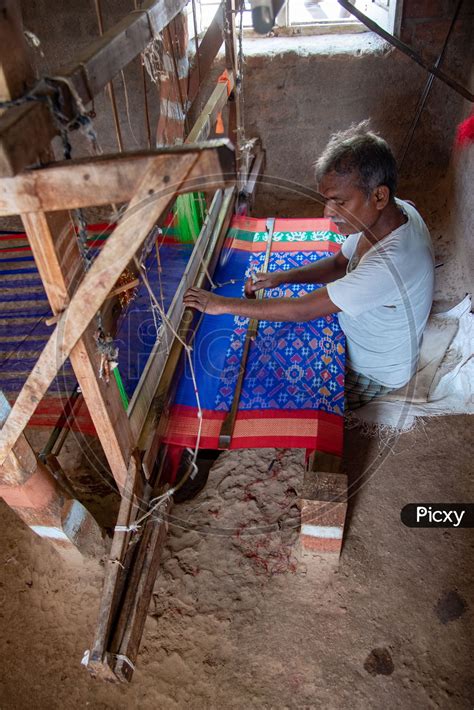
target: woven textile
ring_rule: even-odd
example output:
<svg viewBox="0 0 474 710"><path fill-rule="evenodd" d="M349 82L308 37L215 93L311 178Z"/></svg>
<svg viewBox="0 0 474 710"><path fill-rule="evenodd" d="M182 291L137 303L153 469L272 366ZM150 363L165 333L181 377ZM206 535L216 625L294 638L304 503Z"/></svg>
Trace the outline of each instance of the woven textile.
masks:
<svg viewBox="0 0 474 710"><path fill-rule="evenodd" d="M231 448L256 447L294 447L340 454L342 447L344 396L345 341L336 316L328 316L305 323L280 323L260 322L256 340L251 344ZM217 448L220 428L231 406L239 373L248 319L231 316L212 316L204 315L193 342L193 359L203 417L200 448ZM269 271L292 269L315 261L338 251L343 238L327 219L276 219ZM261 270L265 256L267 235L264 220L234 217L214 278L217 293L226 296L242 296L244 282L251 272ZM166 440L171 444L195 447L198 428L198 410L189 366L184 362L172 408ZM316 286L289 285L266 292L264 297L300 296L313 290Z"/></svg>
<svg viewBox="0 0 474 710"><path fill-rule="evenodd" d="M52 328L47 326L45 321L52 313L25 234L17 231L1 231L0 236L0 380L0 388L10 403L14 402L52 332ZM53 427L64 410L65 405L77 382L68 359L50 386L46 395L39 404L29 423L30 427ZM77 404L71 426L74 430L89 434L95 434L95 429L86 407Z"/></svg>
<svg viewBox="0 0 474 710"><path fill-rule="evenodd" d="M345 383L346 392L345 397L346 408L350 410L355 410L369 403L377 397L384 396L393 391L393 388L388 387L374 381L366 376L351 369L347 369Z"/></svg>

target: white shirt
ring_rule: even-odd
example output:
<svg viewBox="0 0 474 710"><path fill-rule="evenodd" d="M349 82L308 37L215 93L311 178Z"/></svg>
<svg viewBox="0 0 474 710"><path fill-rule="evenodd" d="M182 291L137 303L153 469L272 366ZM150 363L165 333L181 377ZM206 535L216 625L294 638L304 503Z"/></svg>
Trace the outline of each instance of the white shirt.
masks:
<svg viewBox="0 0 474 710"><path fill-rule="evenodd" d="M397 388L406 384L416 371L422 335L432 304L434 285L434 263L433 248L428 230L418 211L407 202L396 199L397 203L409 220L371 247L355 266L351 261L362 233L350 235L342 246L342 253L349 261L345 276L327 285L328 294L332 302L342 310L337 316L347 341L347 363L350 368L388 387Z"/></svg>

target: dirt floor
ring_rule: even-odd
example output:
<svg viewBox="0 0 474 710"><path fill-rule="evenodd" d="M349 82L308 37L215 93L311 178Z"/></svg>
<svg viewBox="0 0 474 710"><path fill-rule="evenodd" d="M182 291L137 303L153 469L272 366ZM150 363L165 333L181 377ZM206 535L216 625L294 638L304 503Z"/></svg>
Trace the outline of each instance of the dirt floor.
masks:
<svg viewBox="0 0 474 710"><path fill-rule="evenodd" d="M331 567L316 558L301 556L297 546L296 502L304 471L302 451L271 450L223 453L213 467L207 487L194 501L173 508L184 524L172 527L164 554L135 675L131 686L106 685L90 677L79 663L92 638L103 571L97 562L67 565L47 543L31 533L2 502L0 519L1 679L0 707L4 710L30 708L329 708L473 708L474 696L472 673L473 569L473 535L471 530L412 530L400 524L400 510L407 502L465 501L473 498L471 475L474 450L466 444L470 419L461 417L431 419L386 445L377 440L361 439L358 430L347 431L345 459L352 487L344 550L338 567Z"/></svg>

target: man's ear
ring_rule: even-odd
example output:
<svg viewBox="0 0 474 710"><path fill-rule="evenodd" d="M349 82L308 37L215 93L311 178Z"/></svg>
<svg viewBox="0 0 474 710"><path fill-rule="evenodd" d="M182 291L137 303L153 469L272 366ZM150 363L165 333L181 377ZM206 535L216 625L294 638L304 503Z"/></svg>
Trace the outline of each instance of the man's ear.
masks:
<svg viewBox="0 0 474 710"><path fill-rule="evenodd" d="M388 187L384 185L380 185L374 189L373 194L374 201L376 209L382 210L386 207L389 202L390 198L390 191Z"/></svg>

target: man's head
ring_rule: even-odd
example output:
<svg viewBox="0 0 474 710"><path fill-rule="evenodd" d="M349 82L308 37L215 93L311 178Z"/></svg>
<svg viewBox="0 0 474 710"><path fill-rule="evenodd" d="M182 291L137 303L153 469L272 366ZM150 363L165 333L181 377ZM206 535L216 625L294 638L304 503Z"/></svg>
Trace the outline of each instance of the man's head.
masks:
<svg viewBox="0 0 474 710"><path fill-rule="evenodd" d="M397 182L397 169L394 157L386 141L368 129L368 122L364 122L332 136L326 148L316 163L316 176L319 190L325 199L325 215L332 218L338 225L342 233L349 233L372 228L388 204L393 203Z"/></svg>

